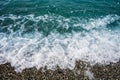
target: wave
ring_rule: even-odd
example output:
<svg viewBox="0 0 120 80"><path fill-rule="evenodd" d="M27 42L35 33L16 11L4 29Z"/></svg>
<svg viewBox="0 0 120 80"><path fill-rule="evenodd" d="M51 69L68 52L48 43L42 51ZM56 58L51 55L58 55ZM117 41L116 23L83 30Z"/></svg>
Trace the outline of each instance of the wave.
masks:
<svg viewBox="0 0 120 80"><path fill-rule="evenodd" d="M58 64L62 69L66 68L73 69L75 66L75 62L76 60L80 60L88 62L92 64L100 63L101 64L108 64L111 62L115 62L119 61L120 57L120 30L110 30L110 29L106 27L116 22L118 28L120 27L119 23L120 17L116 15L107 15L107 16L96 19L91 19L87 20L81 19L76 17L66 18L62 16L54 15L46 15L40 16L29 15L25 16L7 15L0 16L0 31L1 29L0 36L0 64L3 64L10 61L11 65L15 67L16 71L21 71L26 68L34 67L34 66L39 69L39 68L47 66L48 69L54 69ZM43 33L47 33L48 31L50 32L46 35Z"/></svg>
<svg viewBox="0 0 120 80"><path fill-rule="evenodd" d="M84 19L77 17L65 18L65 17L53 14L49 15L46 14L42 16L37 16L36 18L33 14L25 16L18 16L10 14L11 15L5 16L7 15L0 16L0 26L1 32L14 32L18 31L22 33L23 31L23 33L36 30L42 32L51 32L56 31L64 33L63 32L81 31L88 31L92 29L102 28L106 28L107 26L108 25L113 23L117 21L119 21L120 17L120 16L114 15L109 15L105 17L103 17L96 19L91 19L93 18L86 20L88 19Z"/></svg>

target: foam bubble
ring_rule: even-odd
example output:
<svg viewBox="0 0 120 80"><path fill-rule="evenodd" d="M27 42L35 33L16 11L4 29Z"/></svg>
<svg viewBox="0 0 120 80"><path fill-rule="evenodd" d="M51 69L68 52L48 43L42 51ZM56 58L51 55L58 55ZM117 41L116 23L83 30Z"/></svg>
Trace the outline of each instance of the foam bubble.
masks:
<svg viewBox="0 0 120 80"><path fill-rule="evenodd" d="M73 69L75 66L75 61L78 60L86 61L91 63L92 64L100 63L101 64L108 64L111 62L115 62L119 61L120 57L120 34L115 32L116 31L109 31L109 30L106 26L111 23L118 20L120 16L114 15L116 16L110 15L109 15L105 17L97 19L84 23L80 23L80 20L75 21L73 18L65 18L61 16L57 17L52 15L52 16L47 15L35 17L34 15L22 16L17 16L11 15L7 17L4 16L0 17L0 20L4 21L5 18L9 18L13 20L15 24L13 24L5 25L11 30L9 35L5 32L1 32L0 35L0 64L8 62L12 63L10 64L15 67L16 71L21 71L26 68L29 68L34 66L39 69L41 67L45 67L46 65L48 69L53 69L58 65L62 68L68 68ZM46 22L50 22L54 24L57 22L57 27L69 28L72 26L78 25L78 21L80 25L81 24L85 24L82 26L76 26L79 27L77 28L82 27L90 31L81 31L77 32L73 30L72 33L67 33L62 34L56 31L51 31L46 37L43 33L36 30L32 33L27 33L24 35L20 34L25 30L25 23L26 23L31 20L31 21L36 22L33 24L28 26L37 26L37 23L40 21ZM13 31L12 27L16 26L17 25L19 25L20 29ZM64 25L63 23L65 23L65 27ZM101 29L98 28L100 27ZM92 29L95 28L97 29Z"/></svg>

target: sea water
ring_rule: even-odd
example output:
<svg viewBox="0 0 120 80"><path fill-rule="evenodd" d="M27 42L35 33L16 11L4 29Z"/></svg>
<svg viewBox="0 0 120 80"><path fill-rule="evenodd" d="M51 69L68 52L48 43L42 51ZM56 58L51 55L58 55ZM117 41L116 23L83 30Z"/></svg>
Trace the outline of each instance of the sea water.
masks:
<svg viewBox="0 0 120 80"><path fill-rule="evenodd" d="M67 68L72 69L75 67L75 61L81 60L89 63L94 65L96 63L105 65L111 63L111 62L115 63L119 61L120 59L120 0L0 0L0 64L3 64L8 62L12 64L11 65L15 67L16 71L21 71L26 68L35 67L39 69L39 68L47 66L48 69L54 69L57 65L61 68L63 69Z"/></svg>

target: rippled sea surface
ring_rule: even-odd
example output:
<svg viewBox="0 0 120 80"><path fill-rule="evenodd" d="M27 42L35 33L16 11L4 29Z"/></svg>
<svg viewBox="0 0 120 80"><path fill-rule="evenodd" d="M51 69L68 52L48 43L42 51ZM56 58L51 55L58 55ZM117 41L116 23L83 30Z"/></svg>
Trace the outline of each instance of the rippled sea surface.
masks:
<svg viewBox="0 0 120 80"><path fill-rule="evenodd" d="M29 68L34 66L38 68L46 66L50 69L54 69L58 64L61 68L68 68L73 69L75 65L75 60L80 60L88 62L93 65L97 63L106 65L107 64L111 62L115 63L120 60L120 0L0 0L0 64L7 63L5 62L10 62L12 66L14 66L18 72L25 68Z"/></svg>

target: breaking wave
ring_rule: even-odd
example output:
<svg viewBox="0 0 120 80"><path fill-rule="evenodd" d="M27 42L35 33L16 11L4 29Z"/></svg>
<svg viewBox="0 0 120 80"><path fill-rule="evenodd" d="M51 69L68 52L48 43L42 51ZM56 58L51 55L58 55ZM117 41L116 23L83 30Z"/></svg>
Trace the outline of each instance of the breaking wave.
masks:
<svg viewBox="0 0 120 80"><path fill-rule="evenodd" d="M23 16L11 15L13 14L10 15L0 16L0 64L7 63L5 62L10 62L12 66L14 66L17 71L21 71L26 68L34 67L34 66L39 69L39 68L47 66L48 69L54 69L58 64L62 69L64 68L68 68L73 69L75 66L75 62L76 60L80 60L88 62L92 64L100 63L101 64L108 64L111 62L115 62L119 61L120 57L120 17L116 15L107 15L107 16L95 19L81 19L77 17L65 18L65 17L52 14L50 15L37 16L31 15ZM112 24L113 26L114 24L114 30L113 28Z"/></svg>

